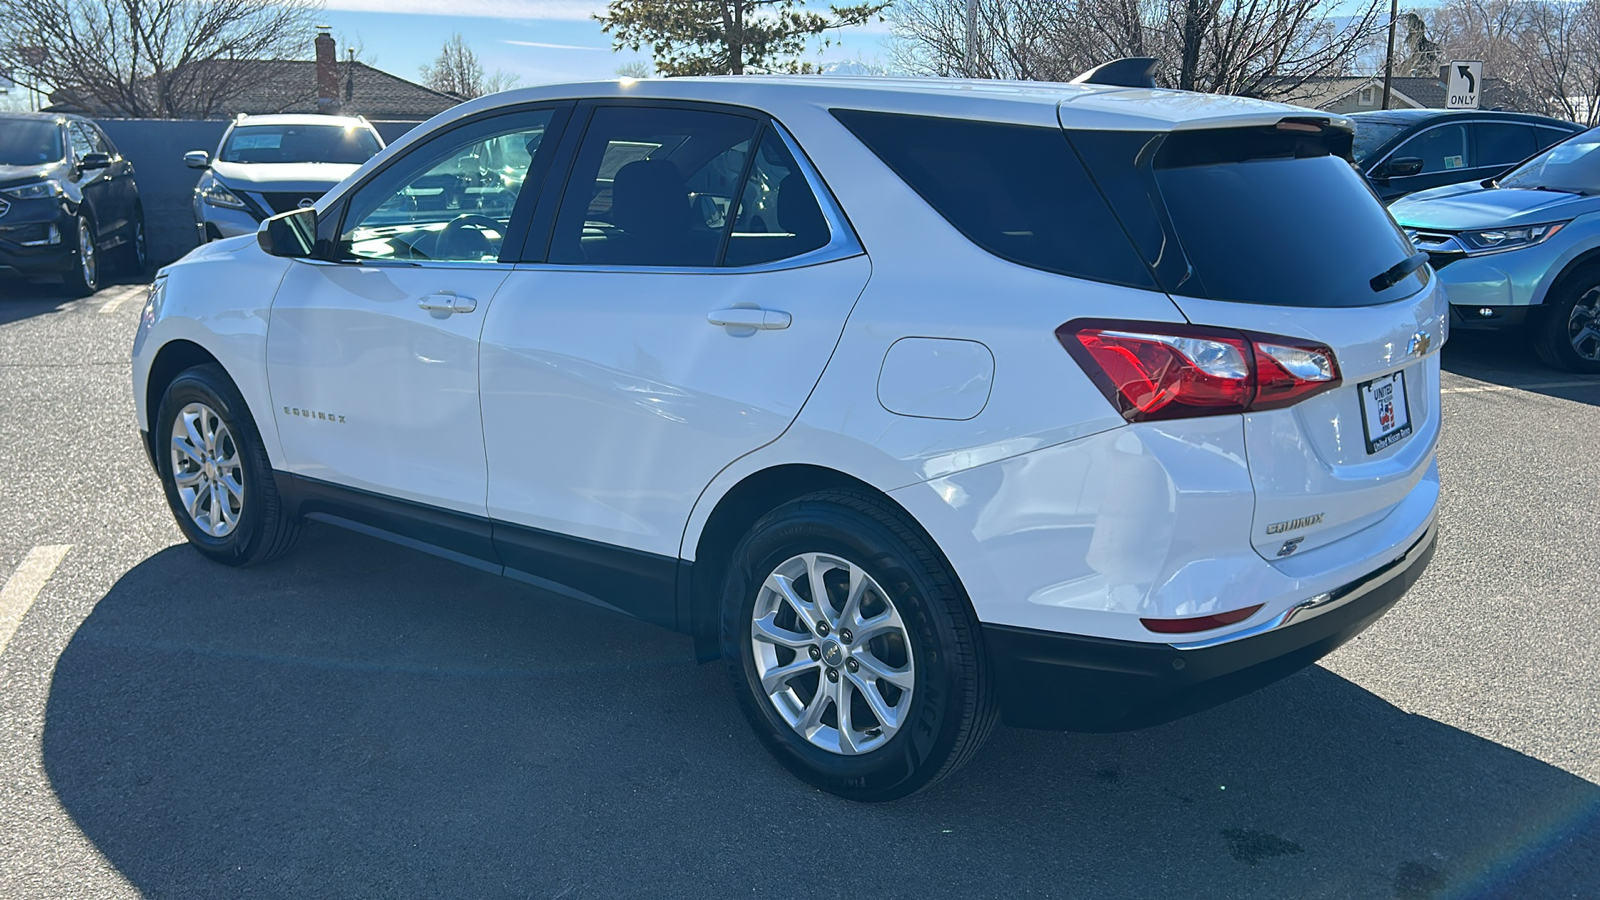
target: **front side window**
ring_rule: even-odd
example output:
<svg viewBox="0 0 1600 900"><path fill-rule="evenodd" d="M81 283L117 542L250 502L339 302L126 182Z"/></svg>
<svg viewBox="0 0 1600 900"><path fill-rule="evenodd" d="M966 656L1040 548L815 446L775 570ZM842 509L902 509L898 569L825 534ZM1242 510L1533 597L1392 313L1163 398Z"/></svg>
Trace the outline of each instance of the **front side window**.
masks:
<svg viewBox="0 0 1600 900"><path fill-rule="evenodd" d="M1422 174L1445 173L1472 167L1469 157L1467 128L1463 124L1439 126L1426 130L1400 146L1391 156L1391 160L1403 158L1419 158L1423 161Z"/></svg>
<svg viewBox="0 0 1600 900"><path fill-rule="evenodd" d="M56 122L43 120L5 120L0 126L0 165L31 166L63 160L65 154L60 127Z"/></svg>
<svg viewBox="0 0 1600 900"><path fill-rule="evenodd" d="M218 157L218 162L247 164L324 163L352 165L364 163L381 150L378 140L368 128L357 125L266 125L239 125L230 131Z"/></svg>
<svg viewBox="0 0 1600 900"><path fill-rule="evenodd" d="M497 263L513 212L535 161L550 143L545 138L554 112L539 110L499 117L453 130L418 147L397 164L357 190L347 211L340 247L342 257L353 259Z"/></svg>
<svg viewBox="0 0 1600 900"><path fill-rule="evenodd" d="M757 119L699 109L620 107L601 107L594 112L573 165L552 237L548 262L560 264L623 266L708 267L717 265L735 204L739 202Z"/></svg>
<svg viewBox="0 0 1600 900"><path fill-rule="evenodd" d="M80 161L90 154L98 152L95 142L87 129L78 122L70 122L68 128L69 138L73 148L74 156Z"/></svg>

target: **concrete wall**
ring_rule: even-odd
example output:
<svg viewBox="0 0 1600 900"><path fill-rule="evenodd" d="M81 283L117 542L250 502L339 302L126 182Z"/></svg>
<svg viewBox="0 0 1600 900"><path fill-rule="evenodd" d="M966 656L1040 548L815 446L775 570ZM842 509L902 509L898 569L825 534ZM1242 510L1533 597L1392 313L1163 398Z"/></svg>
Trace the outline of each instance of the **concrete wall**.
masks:
<svg viewBox="0 0 1600 900"><path fill-rule="evenodd" d="M189 150L202 149L214 153L228 123L224 121L176 121L168 120L102 119L98 122L125 157L133 162L145 214L150 257L155 264L163 264L176 260L195 247L198 242L192 207L192 194L201 172L185 167L181 157ZM387 144L395 140L418 124L409 122L373 122Z"/></svg>

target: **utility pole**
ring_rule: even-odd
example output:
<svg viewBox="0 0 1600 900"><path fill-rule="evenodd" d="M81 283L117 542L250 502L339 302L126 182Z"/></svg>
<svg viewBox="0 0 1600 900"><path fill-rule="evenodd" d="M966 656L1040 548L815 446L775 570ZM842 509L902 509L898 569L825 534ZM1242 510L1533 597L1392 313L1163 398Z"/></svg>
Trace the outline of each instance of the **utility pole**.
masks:
<svg viewBox="0 0 1600 900"><path fill-rule="evenodd" d="M966 70L964 74L968 77L977 77L976 61L978 46L977 36L978 32L978 0L966 0L965 10L966 14L965 41Z"/></svg>
<svg viewBox="0 0 1600 900"><path fill-rule="evenodd" d="M1398 14L1398 0L1391 0L1391 19L1389 24L1382 101L1381 108L1385 110L1390 109L1393 69L1394 46Z"/></svg>

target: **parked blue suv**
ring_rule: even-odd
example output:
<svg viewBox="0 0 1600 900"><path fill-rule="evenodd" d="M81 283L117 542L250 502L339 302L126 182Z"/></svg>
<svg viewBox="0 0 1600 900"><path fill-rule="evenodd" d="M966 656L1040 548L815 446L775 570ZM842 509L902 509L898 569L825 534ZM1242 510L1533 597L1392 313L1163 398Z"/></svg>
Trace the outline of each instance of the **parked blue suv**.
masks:
<svg viewBox="0 0 1600 900"><path fill-rule="evenodd" d="M1447 287L1454 327L1474 329L1529 328L1539 355L1551 365L1574 372L1600 373L1600 195L1600 129L1591 129L1537 154L1501 178L1441 187L1415 193L1394 203L1389 211L1429 259Z"/></svg>

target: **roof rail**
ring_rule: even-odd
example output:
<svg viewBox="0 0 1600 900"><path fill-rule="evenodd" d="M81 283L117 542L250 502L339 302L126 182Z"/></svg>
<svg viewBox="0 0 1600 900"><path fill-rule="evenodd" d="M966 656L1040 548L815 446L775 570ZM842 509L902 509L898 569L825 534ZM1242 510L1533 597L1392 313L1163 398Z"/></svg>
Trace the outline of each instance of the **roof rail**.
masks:
<svg viewBox="0 0 1600 900"><path fill-rule="evenodd" d="M1089 84L1110 85L1134 88L1155 88L1154 72L1159 60L1151 57L1131 57L1110 61L1087 71L1072 79L1069 83L1076 84Z"/></svg>

